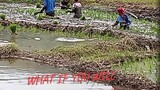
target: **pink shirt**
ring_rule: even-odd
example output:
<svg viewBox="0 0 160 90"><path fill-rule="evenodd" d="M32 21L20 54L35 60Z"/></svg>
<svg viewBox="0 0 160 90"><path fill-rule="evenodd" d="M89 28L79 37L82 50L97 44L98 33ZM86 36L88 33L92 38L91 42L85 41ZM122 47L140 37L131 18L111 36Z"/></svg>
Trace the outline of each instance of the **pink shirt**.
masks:
<svg viewBox="0 0 160 90"><path fill-rule="evenodd" d="M77 2L79 3L75 3L74 2L73 7L82 7L81 3Z"/></svg>

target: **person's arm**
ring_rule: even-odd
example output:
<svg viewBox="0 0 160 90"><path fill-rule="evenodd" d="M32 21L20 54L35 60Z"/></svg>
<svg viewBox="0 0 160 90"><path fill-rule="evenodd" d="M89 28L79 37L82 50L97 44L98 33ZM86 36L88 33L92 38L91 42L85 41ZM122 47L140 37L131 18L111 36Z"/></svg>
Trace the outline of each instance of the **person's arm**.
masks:
<svg viewBox="0 0 160 90"><path fill-rule="evenodd" d="M117 25L118 25L118 24L120 20L120 16L118 16L116 22L112 25L113 27Z"/></svg>
<svg viewBox="0 0 160 90"><path fill-rule="evenodd" d="M74 13L76 9L75 3L74 5L73 3L72 8L71 10L67 10L67 12Z"/></svg>
<svg viewBox="0 0 160 90"><path fill-rule="evenodd" d="M118 25L119 22L117 21L111 26L115 27L114 26Z"/></svg>

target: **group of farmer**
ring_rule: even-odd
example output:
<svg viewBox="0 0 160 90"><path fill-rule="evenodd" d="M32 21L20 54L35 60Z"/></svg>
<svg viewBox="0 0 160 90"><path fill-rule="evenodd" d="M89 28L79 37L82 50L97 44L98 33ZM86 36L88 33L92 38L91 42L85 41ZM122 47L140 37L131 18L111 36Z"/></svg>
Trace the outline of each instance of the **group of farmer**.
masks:
<svg viewBox="0 0 160 90"><path fill-rule="evenodd" d="M74 18L78 18L82 17L82 13L81 11L82 5L78 0L74 0L73 3L71 10L67 10L70 8L70 0L62 0L61 3L61 9L65 9L68 11L66 12L74 13ZM119 24L120 24L120 28L129 29L129 27L131 23L130 18L126 13L124 9L125 8L120 7L117 9L117 13L119 14L117 18L115 23L112 25L113 27ZM55 4L56 0L44 0L44 5L40 12L40 13L44 13L42 12L45 11L46 15L53 16L55 15L54 11L55 7Z"/></svg>

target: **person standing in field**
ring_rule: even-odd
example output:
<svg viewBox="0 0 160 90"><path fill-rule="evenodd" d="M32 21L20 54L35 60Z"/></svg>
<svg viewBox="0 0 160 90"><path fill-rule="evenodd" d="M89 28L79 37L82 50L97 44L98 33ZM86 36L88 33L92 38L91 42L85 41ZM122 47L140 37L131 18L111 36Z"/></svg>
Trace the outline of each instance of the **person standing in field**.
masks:
<svg viewBox="0 0 160 90"><path fill-rule="evenodd" d="M35 15L37 15L39 13L43 13L44 10L46 14L46 15L50 16L54 16L55 2L57 1L53 0L44 0L44 5L40 12L36 12Z"/></svg>
<svg viewBox="0 0 160 90"><path fill-rule="evenodd" d="M124 8L120 7L117 9L117 12L119 15L117 18L116 22L112 25L113 27L119 24L120 24L120 30L123 26L123 29L128 29L129 30L131 22L130 18L125 12Z"/></svg>
<svg viewBox="0 0 160 90"><path fill-rule="evenodd" d="M81 10L82 6L80 2L78 0L74 0L73 7L72 5L72 10L67 12L75 13L74 14L74 18L78 18L82 17L82 13Z"/></svg>

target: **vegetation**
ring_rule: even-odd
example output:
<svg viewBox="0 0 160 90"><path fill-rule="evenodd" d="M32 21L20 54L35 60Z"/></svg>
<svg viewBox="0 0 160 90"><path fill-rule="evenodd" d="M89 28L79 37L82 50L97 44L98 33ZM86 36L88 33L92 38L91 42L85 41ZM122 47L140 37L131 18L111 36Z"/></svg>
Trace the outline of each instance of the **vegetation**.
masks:
<svg viewBox="0 0 160 90"><path fill-rule="evenodd" d="M38 20L42 20L46 17L45 16L44 14L41 14L37 15L37 17Z"/></svg>
<svg viewBox="0 0 160 90"><path fill-rule="evenodd" d="M147 58L140 61L132 60L127 60L123 63L119 65L111 67L116 70L122 70L124 74L125 73L139 74L144 75L150 79L155 82L156 80L157 82L157 76L158 78L157 74L158 75L157 71L158 71L157 67L158 63L157 65L157 59L158 61L157 57L153 57L151 58Z"/></svg>
<svg viewBox="0 0 160 90"><path fill-rule="evenodd" d="M0 54L2 54L9 55L19 51L19 50L15 44L11 44L1 47L0 48Z"/></svg>
<svg viewBox="0 0 160 90"><path fill-rule="evenodd" d="M6 15L4 14L0 14L0 18L3 20L7 19L6 18Z"/></svg>
<svg viewBox="0 0 160 90"><path fill-rule="evenodd" d="M82 20L86 20L85 16L83 16L79 19Z"/></svg>
<svg viewBox="0 0 160 90"><path fill-rule="evenodd" d="M17 28L17 24L12 24L9 26L12 33L16 33Z"/></svg>
<svg viewBox="0 0 160 90"><path fill-rule="evenodd" d="M36 8L41 8L41 4L39 2L36 4Z"/></svg>

